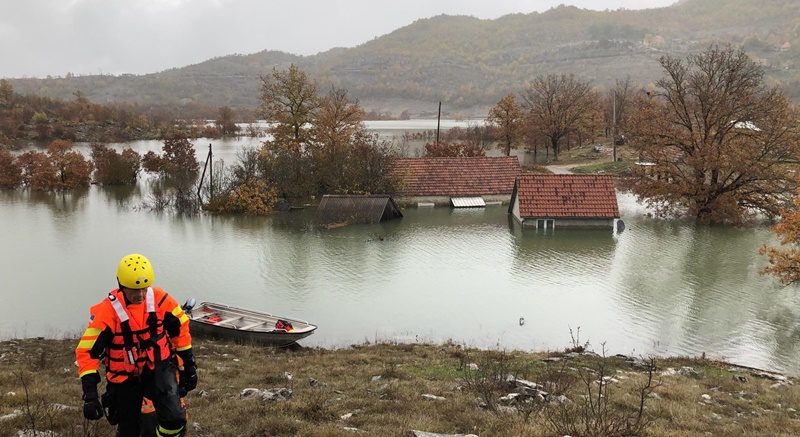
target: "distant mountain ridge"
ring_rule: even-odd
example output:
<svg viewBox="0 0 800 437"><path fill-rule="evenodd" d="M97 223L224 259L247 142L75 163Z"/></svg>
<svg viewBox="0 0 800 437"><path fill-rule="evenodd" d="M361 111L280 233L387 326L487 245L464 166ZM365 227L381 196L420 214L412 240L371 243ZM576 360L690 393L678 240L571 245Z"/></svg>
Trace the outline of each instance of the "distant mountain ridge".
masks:
<svg viewBox="0 0 800 437"><path fill-rule="evenodd" d="M764 68L768 83L777 83L795 100L800 99L800 2L787 0L684 0L669 7L644 10L591 11L563 5L542 13L512 14L488 21L472 17L442 15L418 21L352 48L337 48L309 57L268 50L252 54L217 57L201 63L147 75L93 76L40 79L10 79L15 92L70 99L77 90L93 102L123 101L172 106L193 102L215 107L254 108L258 105L259 76L295 64L320 83L322 91L332 84L344 88L367 109L398 114L406 109L416 116L430 116L436 111L439 100L449 115L482 116L504 95L523 90L526 82L540 75L571 73L602 88L628 76L634 84L646 85L663 76L657 60L665 54L681 57L705 50L712 43L741 45Z"/></svg>

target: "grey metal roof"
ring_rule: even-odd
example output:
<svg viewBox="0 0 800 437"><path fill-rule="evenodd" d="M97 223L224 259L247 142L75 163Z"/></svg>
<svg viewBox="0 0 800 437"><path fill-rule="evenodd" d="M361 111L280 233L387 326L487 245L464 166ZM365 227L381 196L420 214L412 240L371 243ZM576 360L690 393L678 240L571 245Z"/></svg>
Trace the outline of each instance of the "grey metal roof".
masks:
<svg viewBox="0 0 800 437"><path fill-rule="evenodd" d="M451 197L451 203L452 207L457 208L464 208L485 207L486 203L482 197Z"/></svg>
<svg viewBox="0 0 800 437"><path fill-rule="evenodd" d="M403 216L400 210L390 195L324 195L317 209L317 215L319 223L324 225L331 224L375 223Z"/></svg>

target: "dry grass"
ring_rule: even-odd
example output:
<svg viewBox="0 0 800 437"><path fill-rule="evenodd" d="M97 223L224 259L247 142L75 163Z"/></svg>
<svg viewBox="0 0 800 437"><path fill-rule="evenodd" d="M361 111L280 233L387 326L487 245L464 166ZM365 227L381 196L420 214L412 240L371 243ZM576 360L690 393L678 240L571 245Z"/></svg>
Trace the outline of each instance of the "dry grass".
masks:
<svg viewBox="0 0 800 437"><path fill-rule="evenodd" d="M411 429L446 434L475 434L481 436L515 436L610 435L691 436L800 435L800 391L790 379L783 383L714 361L680 358L654 360L656 367L651 373L625 359L581 353L549 354L467 349L456 344L374 344L335 350L316 349L278 350L195 338L200 380L199 388L187 397L191 436L350 436L356 433L379 436L408 436ZM74 340L25 339L0 343L0 436L16 436L21 429L32 435L48 435L44 431L54 431L60 436L113 436L113 430L105 421L87 422L82 418L80 392L73 357ZM501 400L516 389L504 376L509 375L543 384L548 400ZM240 395L245 388L292 390L289 400L265 401L258 397L242 399ZM603 376L614 378L611 383L601 385L596 382ZM639 416L641 427L631 427ZM552 356L558 361L541 361Z"/></svg>

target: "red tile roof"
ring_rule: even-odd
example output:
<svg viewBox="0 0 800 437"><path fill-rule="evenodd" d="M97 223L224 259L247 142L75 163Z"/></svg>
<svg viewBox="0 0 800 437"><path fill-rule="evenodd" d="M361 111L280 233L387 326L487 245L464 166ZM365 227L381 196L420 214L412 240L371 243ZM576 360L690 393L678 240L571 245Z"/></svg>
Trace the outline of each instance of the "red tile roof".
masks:
<svg viewBox="0 0 800 437"><path fill-rule="evenodd" d="M397 194L408 196L455 196L510 195L513 190L515 178L521 174L519 159L515 156L510 157L443 157L399 158L394 161L391 173L401 179Z"/></svg>
<svg viewBox="0 0 800 437"><path fill-rule="evenodd" d="M516 193L519 203L519 210L521 218L536 217L619 218L618 204L613 181L610 175L568 174L525 174L516 179Z"/></svg>

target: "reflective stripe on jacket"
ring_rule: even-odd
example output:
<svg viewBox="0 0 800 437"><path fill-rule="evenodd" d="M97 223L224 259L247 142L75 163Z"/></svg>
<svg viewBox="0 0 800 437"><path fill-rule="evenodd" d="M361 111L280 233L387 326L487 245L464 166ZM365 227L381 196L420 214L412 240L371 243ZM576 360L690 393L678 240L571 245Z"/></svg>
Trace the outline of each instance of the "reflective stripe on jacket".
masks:
<svg viewBox="0 0 800 437"><path fill-rule="evenodd" d="M111 291L106 299L91 308L91 320L76 349L76 356L80 376L98 371L100 359L104 360L107 378L111 382L119 383L131 376L136 376L146 369L153 369L157 360L168 360L171 354L171 348L180 351L191 348L191 339L188 327L188 318L176 301L160 288L151 286L143 303L126 305L123 292L117 289ZM164 319L172 319L179 327L168 334Z"/></svg>

